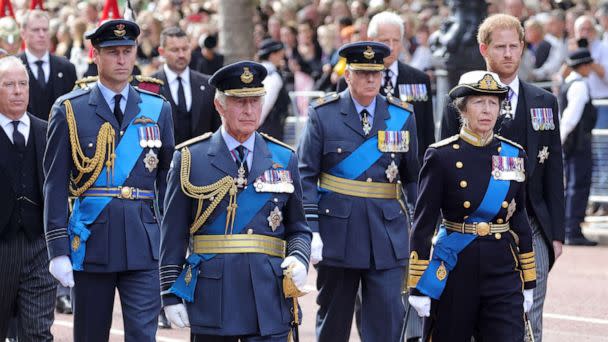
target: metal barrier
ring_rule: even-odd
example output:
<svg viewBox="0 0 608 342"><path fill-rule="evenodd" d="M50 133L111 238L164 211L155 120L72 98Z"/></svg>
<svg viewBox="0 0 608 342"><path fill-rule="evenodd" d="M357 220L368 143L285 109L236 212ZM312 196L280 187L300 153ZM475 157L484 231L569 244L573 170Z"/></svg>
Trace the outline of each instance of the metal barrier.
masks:
<svg viewBox="0 0 608 342"><path fill-rule="evenodd" d="M608 203L608 129L594 129L592 132L592 152L593 166L591 190L589 200L591 202L595 202Z"/></svg>

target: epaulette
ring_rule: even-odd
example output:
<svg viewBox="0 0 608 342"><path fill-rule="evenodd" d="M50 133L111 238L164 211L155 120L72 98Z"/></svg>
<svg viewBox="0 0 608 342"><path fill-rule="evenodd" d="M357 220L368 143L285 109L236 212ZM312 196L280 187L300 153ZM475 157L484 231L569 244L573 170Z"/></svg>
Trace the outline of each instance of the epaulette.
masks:
<svg viewBox="0 0 608 342"><path fill-rule="evenodd" d="M161 94L161 88L165 83L161 80L153 77L138 75L137 74L134 78L137 83L136 87L156 94Z"/></svg>
<svg viewBox="0 0 608 342"><path fill-rule="evenodd" d="M213 135L213 132L207 132L199 136L192 138L181 143L176 146L175 147L176 151L182 148L193 144L198 142L203 141L209 138Z"/></svg>
<svg viewBox="0 0 608 342"><path fill-rule="evenodd" d="M386 97L389 103L404 109L408 111L413 112L413 106L409 103L401 100L391 95Z"/></svg>
<svg viewBox="0 0 608 342"><path fill-rule="evenodd" d="M436 148L444 146L456 141L459 139L459 135L457 134L452 136L437 142L430 145L429 146L429 147Z"/></svg>
<svg viewBox="0 0 608 342"><path fill-rule="evenodd" d="M155 84L164 85L164 82L161 80L153 77L140 75L136 75L135 78L138 82L155 83Z"/></svg>
<svg viewBox="0 0 608 342"><path fill-rule="evenodd" d="M137 86L134 86L135 89L140 92L143 93L151 95L162 98L164 101L165 99L161 95L152 91L145 89L143 89Z"/></svg>
<svg viewBox="0 0 608 342"><path fill-rule="evenodd" d="M524 149L521 145L506 138L497 134L494 136L500 140L501 140L513 145L521 150L525 150Z"/></svg>
<svg viewBox="0 0 608 342"><path fill-rule="evenodd" d="M59 97L56 101L57 105L62 103L66 100L71 100L73 99L89 93L91 89L92 88L85 87L87 88L76 88L70 92Z"/></svg>
<svg viewBox="0 0 608 342"><path fill-rule="evenodd" d="M317 99L311 104L313 108L316 108L322 105L333 102L339 99L339 95L337 93L333 92L323 97Z"/></svg>
<svg viewBox="0 0 608 342"><path fill-rule="evenodd" d="M277 144L289 149L290 150L295 152L295 149L291 146L269 135L265 133L260 133L261 136L270 141Z"/></svg>
<svg viewBox="0 0 608 342"><path fill-rule="evenodd" d="M83 78L76 81L74 89L81 88L79 89L84 89L89 88L91 84L96 82L98 80L98 76L90 76Z"/></svg>

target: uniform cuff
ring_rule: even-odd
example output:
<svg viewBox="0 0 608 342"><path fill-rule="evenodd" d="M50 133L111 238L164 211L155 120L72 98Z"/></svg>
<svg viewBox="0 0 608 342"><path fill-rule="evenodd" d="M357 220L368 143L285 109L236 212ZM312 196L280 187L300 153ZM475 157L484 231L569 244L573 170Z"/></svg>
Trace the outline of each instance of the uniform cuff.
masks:
<svg viewBox="0 0 608 342"><path fill-rule="evenodd" d="M46 238L49 260L57 256L70 255L70 247L69 238L67 232L67 228L57 228L47 232L45 235L45 240Z"/></svg>
<svg viewBox="0 0 608 342"><path fill-rule="evenodd" d="M522 271L523 279L525 284L533 282L535 283L536 279L536 274L535 255L533 251L528 253L520 253L518 257L520 265ZM529 287L524 287L527 288Z"/></svg>
<svg viewBox="0 0 608 342"><path fill-rule="evenodd" d="M287 245L287 256L293 256L297 258L304 264L308 270L309 260L311 251L310 242L311 244L310 238L301 236L297 236L288 240Z"/></svg>
<svg viewBox="0 0 608 342"><path fill-rule="evenodd" d="M171 305L179 304L183 304L183 300L174 294L170 293L164 293L166 294L162 294L161 299L163 308L168 306Z"/></svg>
<svg viewBox="0 0 608 342"><path fill-rule="evenodd" d="M409 268L407 280L407 288L412 289L416 287L421 277L428 267L429 265L429 260L419 259L416 251L412 251L410 255L409 264Z"/></svg>
<svg viewBox="0 0 608 342"><path fill-rule="evenodd" d="M319 232L318 225L318 204L314 203L310 203L312 204L303 204L303 207L306 219L307 222L313 233L314 232Z"/></svg>

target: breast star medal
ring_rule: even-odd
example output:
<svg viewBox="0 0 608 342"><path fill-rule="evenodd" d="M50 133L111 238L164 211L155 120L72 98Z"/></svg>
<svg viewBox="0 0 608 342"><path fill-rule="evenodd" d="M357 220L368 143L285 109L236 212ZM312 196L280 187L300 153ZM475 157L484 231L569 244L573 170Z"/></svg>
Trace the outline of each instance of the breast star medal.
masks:
<svg viewBox="0 0 608 342"><path fill-rule="evenodd" d="M539 164L544 164L544 162L548 159L549 155L548 146L543 146L543 147L539 152L537 157L539 158Z"/></svg>
<svg viewBox="0 0 608 342"><path fill-rule="evenodd" d="M237 187L242 188L244 188L247 184L247 180L245 176L246 172L244 167L243 164L241 164L237 172L238 175L236 179L235 180Z"/></svg>
<svg viewBox="0 0 608 342"><path fill-rule="evenodd" d="M391 182L392 183L394 181L398 174L398 168L394 160L393 159L385 171L386 176L390 183Z"/></svg>
<svg viewBox="0 0 608 342"><path fill-rule="evenodd" d="M273 232L279 227L283 219L281 210L280 210L276 205L267 218L269 225Z"/></svg>
<svg viewBox="0 0 608 342"><path fill-rule="evenodd" d="M506 221L508 221L513 215L516 209L516 203L514 199L512 199L512 200L508 206L507 209Z"/></svg>
<svg viewBox="0 0 608 342"><path fill-rule="evenodd" d="M154 151L150 149L146 155L143 161L147 170L150 172L152 172L158 167L159 161L157 156L154 152Z"/></svg>
<svg viewBox="0 0 608 342"><path fill-rule="evenodd" d="M364 115L362 119L362 124L364 133L366 136L369 135L370 132L372 127L370 122L369 121L369 117L366 115Z"/></svg>

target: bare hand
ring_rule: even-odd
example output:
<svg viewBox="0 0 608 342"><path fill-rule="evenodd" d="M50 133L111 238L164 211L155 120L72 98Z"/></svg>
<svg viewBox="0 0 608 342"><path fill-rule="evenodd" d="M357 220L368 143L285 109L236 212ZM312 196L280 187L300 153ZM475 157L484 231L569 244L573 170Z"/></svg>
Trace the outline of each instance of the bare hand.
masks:
<svg viewBox="0 0 608 342"><path fill-rule="evenodd" d="M559 259L558 258L562 253L562 249L563 245L561 241L553 241L553 245L555 260Z"/></svg>

